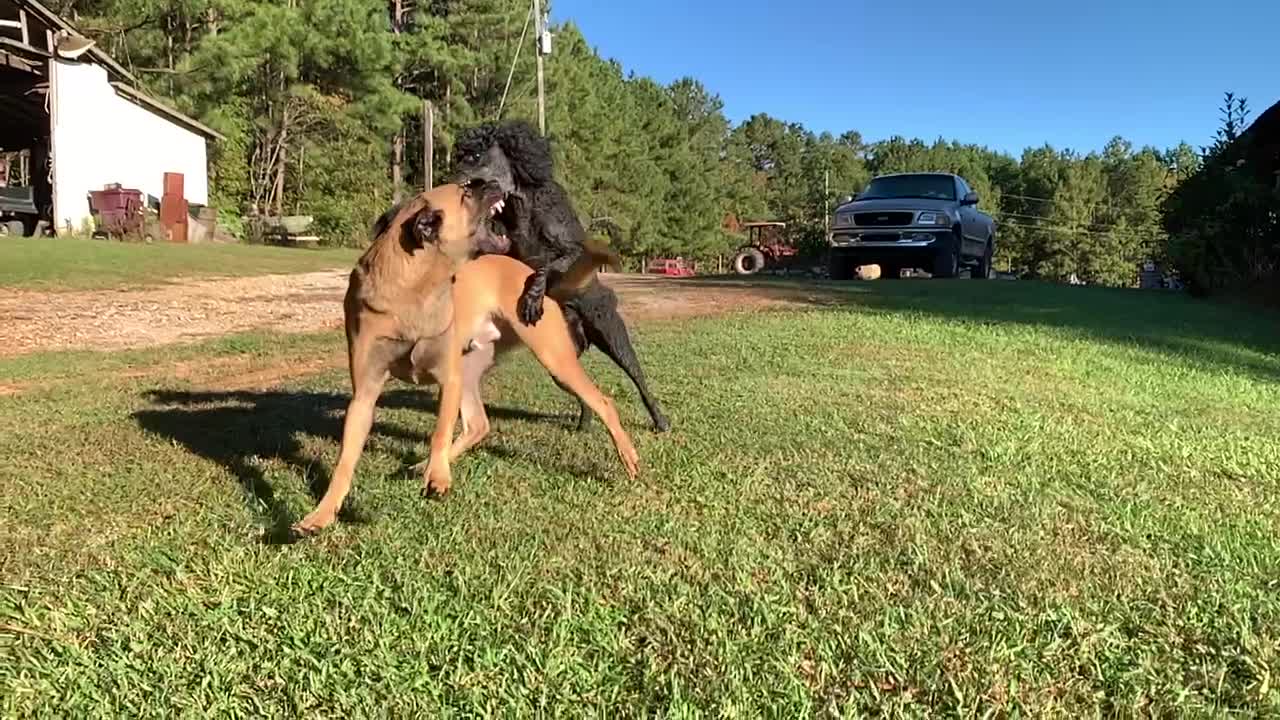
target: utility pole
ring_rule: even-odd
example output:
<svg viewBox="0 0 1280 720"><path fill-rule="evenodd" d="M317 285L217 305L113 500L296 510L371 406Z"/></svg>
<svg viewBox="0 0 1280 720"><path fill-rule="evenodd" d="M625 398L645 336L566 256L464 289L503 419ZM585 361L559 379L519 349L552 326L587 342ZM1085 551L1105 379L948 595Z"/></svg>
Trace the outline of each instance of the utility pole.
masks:
<svg viewBox="0 0 1280 720"><path fill-rule="evenodd" d="M544 68L544 55L550 52L549 34L546 29L542 13L541 0L533 0L533 6L535 29L536 60L538 116L540 134L546 136L545 99Z"/></svg>

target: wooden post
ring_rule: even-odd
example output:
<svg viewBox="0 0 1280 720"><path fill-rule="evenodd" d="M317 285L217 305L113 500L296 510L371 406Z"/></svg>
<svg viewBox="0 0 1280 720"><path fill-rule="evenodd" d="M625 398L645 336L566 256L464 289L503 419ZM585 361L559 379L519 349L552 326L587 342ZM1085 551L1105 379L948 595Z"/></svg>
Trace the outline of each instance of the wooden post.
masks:
<svg viewBox="0 0 1280 720"><path fill-rule="evenodd" d="M428 100L423 101L423 128L424 158L423 162L424 182L424 189L430 189L433 185L434 135L433 129L434 121L434 115L432 103Z"/></svg>
<svg viewBox="0 0 1280 720"><path fill-rule="evenodd" d="M57 236L62 228L59 216L58 187L57 180L58 174L57 157L57 127L59 112L57 96L58 88L58 78L55 45L53 31L46 29L46 47L52 56L47 63L48 80L49 138L46 160L49 166L50 201L51 215L50 220L54 235ZM42 172L43 168L37 167L34 172Z"/></svg>
<svg viewBox="0 0 1280 720"><path fill-rule="evenodd" d="M21 41L23 45L31 46L26 11L21 9L19 11L19 20L21 36Z"/></svg>
<svg viewBox="0 0 1280 720"><path fill-rule="evenodd" d="M391 169L393 184L393 202L399 203L403 196L402 190L403 180L403 161L405 141L405 135L403 130L399 130L396 134L393 141L393 156Z"/></svg>
<svg viewBox="0 0 1280 720"><path fill-rule="evenodd" d="M399 203L403 196L403 168L406 137L403 126L397 131L393 141L393 154L391 170L393 185L393 201ZM391 16L392 30L395 35L400 35L401 31L403 15L403 7L402 0L393 0L391 8Z"/></svg>

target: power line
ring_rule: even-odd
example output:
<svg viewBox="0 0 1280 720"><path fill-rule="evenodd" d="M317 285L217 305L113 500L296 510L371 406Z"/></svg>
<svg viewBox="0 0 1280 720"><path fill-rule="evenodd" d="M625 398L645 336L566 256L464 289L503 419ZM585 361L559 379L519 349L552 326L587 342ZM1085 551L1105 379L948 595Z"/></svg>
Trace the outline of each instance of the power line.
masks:
<svg viewBox="0 0 1280 720"><path fill-rule="evenodd" d="M1010 221L1006 222L1002 218L1016 218L1020 220L1027 220L1045 222L1060 222L1059 219L1052 217L1000 212L993 214L992 217L997 219L1006 225L1014 225L1028 227L1039 227L1039 225L1019 225L1015 222ZM1108 224L1104 223L1091 222L1084 227L1092 228L1105 232L1114 229L1115 223Z"/></svg>
<svg viewBox="0 0 1280 720"><path fill-rule="evenodd" d="M495 120L500 120L510 88L519 57L522 50L529 26L530 22L534 15L534 7L531 5L524 24L520 38L515 51Z"/></svg>
<svg viewBox="0 0 1280 720"><path fill-rule="evenodd" d="M1017 199L1051 203L1056 200L1053 198L1046 198L1033 196L1029 196L1003 192L999 194L1002 201L1005 198L1012 198ZM1114 211L1123 212L1129 208L1124 208L1111 202L1103 202L1102 201L1089 203L1094 206L1104 208Z"/></svg>
<svg viewBox="0 0 1280 720"><path fill-rule="evenodd" d="M1074 228L1058 225L1036 225L1017 223L1002 223L1006 226L1030 230L1054 232L1060 232L1070 234L1096 236L1111 236L1135 239L1152 239L1156 235L1141 234L1136 231L1119 231L1114 229L1104 230L1093 230L1081 228Z"/></svg>

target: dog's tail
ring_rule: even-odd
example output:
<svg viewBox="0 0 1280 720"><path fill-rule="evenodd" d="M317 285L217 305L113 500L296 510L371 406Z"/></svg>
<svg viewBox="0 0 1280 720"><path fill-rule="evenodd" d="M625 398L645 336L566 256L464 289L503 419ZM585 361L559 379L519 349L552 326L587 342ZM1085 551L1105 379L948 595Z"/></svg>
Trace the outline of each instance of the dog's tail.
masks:
<svg viewBox="0 0 1280 720"><path fill-rule="evenodd" d="M557 293L563 295L572 294L591 283L600 269L606 268L619 273L622 269L622 257L612 248L588 238L584 243L584 251L564 274L556 285Z"/></svg>

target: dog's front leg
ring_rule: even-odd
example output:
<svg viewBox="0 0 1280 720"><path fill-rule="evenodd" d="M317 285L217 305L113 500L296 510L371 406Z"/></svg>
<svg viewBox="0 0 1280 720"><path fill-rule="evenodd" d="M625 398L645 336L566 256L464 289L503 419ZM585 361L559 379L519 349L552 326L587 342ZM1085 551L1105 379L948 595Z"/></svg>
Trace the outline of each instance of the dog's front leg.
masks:
<svg viewBox="0 0 1280 720"><path fill-rule="evenodd" d="M376 355L373 338L361 337L352 342L350 348L350 368L353 386L353 394L345 415L339 460L325 493L313 511L293 526L295 532L306 534L315 533L333 523L350 490L355 469L363 450L373 423L375 407L388 375L387 363Z"/></svg>
<svg viewBox="0 0 1280 720"><path fill-rule="evenodd" d="M543 315L543 303L547 288L547 279L548 271L545 267L536 271L528 277L522 293L517 302L517 313L520 321L526 325L536 325Z"/></svg>
<svg viewBox="0 0 1280 720"><path fill-rule="evenodd" d="M448 350L443 353L438 370L435 374L441 388L437 424L430 440L430 448L423 490L425 496L442 495L448 492L451 486L450 447L460 410L463 385L461 348L449 337L447 343Z"/></svg>
<svg viewBox="0 0 1280 720"><path fill-rule="evenodd" d="M547 289L549 278L562 276L577 261L584 251L583 243L565 222L553 222L541 228L543 242L550 254L550 260L536 269L526 282L524 290L517 303L517 314L521 322L531 326L537 324L543 313L543 302Z"/></svg>

